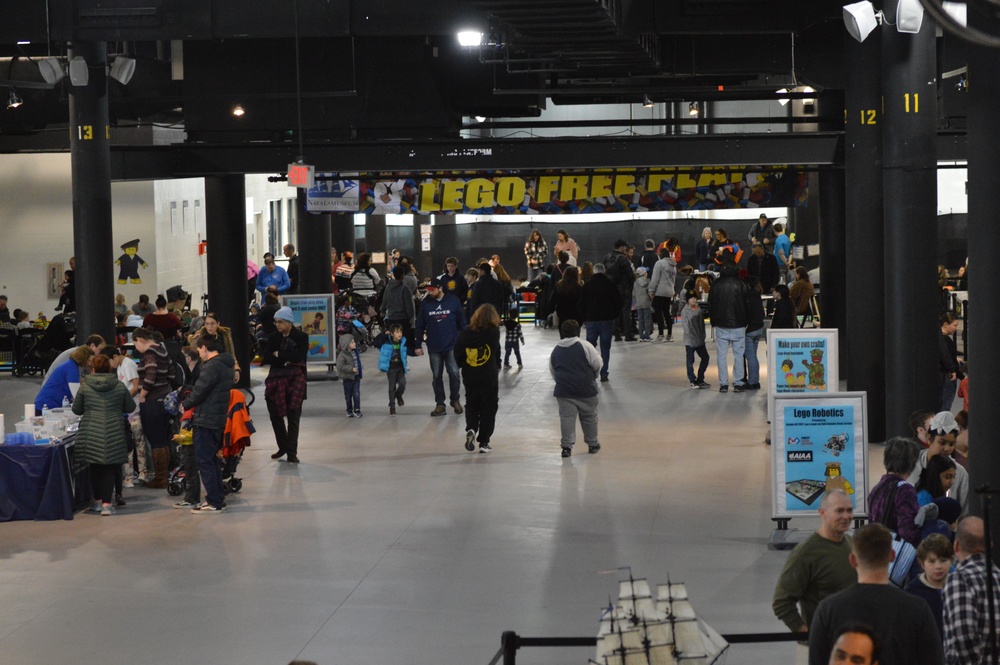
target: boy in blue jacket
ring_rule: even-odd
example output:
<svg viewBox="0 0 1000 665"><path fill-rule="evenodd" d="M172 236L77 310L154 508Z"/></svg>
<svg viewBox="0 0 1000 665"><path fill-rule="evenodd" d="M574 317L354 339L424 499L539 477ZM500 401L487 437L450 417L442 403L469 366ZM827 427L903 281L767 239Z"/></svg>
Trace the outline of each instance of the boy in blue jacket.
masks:
<svg viewBox="0 0 1000 665"><path fill-rule="evenodd" d="M391 324L388 329L388 338L381 344L378 365L379 370L387 373L390 416L396 416L396 405L403 406L404 401L402 396L406 386L405 374L408 370L407 365L407 341L403 335L402 326L398 324Z"/></svg>

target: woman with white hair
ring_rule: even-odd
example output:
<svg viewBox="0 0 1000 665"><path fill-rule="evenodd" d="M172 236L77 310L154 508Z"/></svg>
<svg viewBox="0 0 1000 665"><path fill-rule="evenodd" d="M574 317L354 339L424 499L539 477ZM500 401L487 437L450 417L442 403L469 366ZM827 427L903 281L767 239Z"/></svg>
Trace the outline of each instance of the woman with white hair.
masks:
<svg viewBox="0 0 1000 665"><path fill-rule="evenodd" d="M695 250L695 259L700 271L704 272L708 267L714 257L713 246L713 235L711 227L704 227L701 237L698 241Z"/></svg>

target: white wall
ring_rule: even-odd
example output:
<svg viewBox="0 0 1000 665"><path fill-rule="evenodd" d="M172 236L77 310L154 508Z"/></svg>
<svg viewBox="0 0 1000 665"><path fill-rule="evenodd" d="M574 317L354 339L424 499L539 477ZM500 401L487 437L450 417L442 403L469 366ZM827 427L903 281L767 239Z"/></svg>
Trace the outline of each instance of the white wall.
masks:
<svg viewBox="0 0 1000 665"><path fill-rule="evenodd" d="M9 307L27 309L33 317L41 311L51 319L58 298L48 299L46 269L49 262L59 262L67 270L73 250L71 162L69 154L31 154L27 155L4 155L0 162L0 292L9 295ZM155 254L154 224L151 206L152 183L114 183L112 187L112 213L114 229L115 257L120 255L118 245L137 237L141 239L139 254L150 263L150 270L139 270L144 280L151 278L155 287L154 263L150 260ZM116 292L138 295L140 286L128 285L122 288L115 284Z"/></svg>
<svg viewBox="0 0 1000 665"><path fill-rule="evenodd" d="M205 238L205 198L203 178L155 181L151 207L155 213L156 225L156 266L158 290L145 292L154 300L156 293L163 293L172 286L179 285L192 295L192 308L200 309L201 296L207 291L206 257L198 255L198 243Z"/></svg>

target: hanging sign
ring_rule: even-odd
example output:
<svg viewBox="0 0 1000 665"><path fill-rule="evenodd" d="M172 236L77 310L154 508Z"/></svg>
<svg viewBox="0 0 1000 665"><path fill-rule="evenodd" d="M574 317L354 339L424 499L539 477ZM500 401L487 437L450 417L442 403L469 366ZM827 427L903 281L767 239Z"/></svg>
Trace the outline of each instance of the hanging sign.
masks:
<svg viewBox="0 0 1000 665"><path fill-rule="evenodd" d="M287 183L289 187L303 188L308 189L314 187L315 177L315 167L299 163L288 164Z"/></svg>

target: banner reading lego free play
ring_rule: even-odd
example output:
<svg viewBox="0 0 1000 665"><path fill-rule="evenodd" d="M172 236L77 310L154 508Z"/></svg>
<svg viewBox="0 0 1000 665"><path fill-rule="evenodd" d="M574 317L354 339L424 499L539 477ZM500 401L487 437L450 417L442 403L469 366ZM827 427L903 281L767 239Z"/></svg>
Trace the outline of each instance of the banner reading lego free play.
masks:
<svg viewBox="0 0 1000 665"><path fill-rule="evenodd" d="M363 176L349 179L333 174L318 174L315 186L307 191L307 210L314 212L348 212L372 214L567 214L724 209L750 209L760 207L803 207L808 199L808 174L786 167L702 167L576 172L523 176L516 173L462 174L453 173L423 174L391 180Z"/></svg>
<svg viewBox="0 0 1000 665"><path fill-rule="evenodd" d="M333 296L328 294L282 295L282 304L288 306L292 311L294 319L293 324L308 334L309 344L306 363L334 363L336 356L336 328L334 319Z"/></svg>
<svg viewBox="0 0 1000 665"><path fill-rule="evenodd" d="M867 515L867 462L866 395L862 392L834 393L824 396L802 395L778 396L775 400L775 417L772 421L773 518L818 514L822 493L834 489L844 490L851 499L857 516Z"/></svg>

